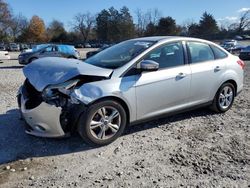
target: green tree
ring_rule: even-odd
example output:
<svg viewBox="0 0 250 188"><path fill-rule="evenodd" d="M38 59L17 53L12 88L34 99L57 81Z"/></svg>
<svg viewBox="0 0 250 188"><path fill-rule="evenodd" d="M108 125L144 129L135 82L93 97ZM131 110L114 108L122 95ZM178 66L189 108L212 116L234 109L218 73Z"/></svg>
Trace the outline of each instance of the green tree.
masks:
<svg viewBox="0 0 250 188"><path fill-rule="evenodd" d="M191 24L187 26L188 30L188 34L186 35L193 37L199 37L200 35L200 28L199 24L195 23L191 23Z"/></svg>
<svg viewBox="0 0 250 188"><path fill-rule="evenodd" d="M135 31L135 29L132 16L130 15L129 10L128 8L124 6L124 7L121 8L120 13L120 24L119 22L120 26L119 31L121 33L119 41L123 40L129 39L133 37L134 37Z"/></svg>
<svg viewBox="0 0 250 188"><path fill-rule="evenodd" d="M157 35L157 26L151 22L146 26L145 36L152 36Z"/></svg>
<svg viewBox="0 0 250 188"><path fill-rule="evenodd" d="M103 10L97 15L96 22L96 30L98 38L102 41L108 42L118 42L123 40L128 39L134 36L134 26L132 17L129 12L129 9L126 7L122 7L120 11L116 10L113 6L107 10Z"/></svg>
<svg viewBox="0 0 250 188"><path fill-rule="evenodd" d="M108 31L107 38L108 36L108 41L113 42L119 41L120 35L121 35L120 30L120 22L122 18L121 18L118 9L117 11L114 7L110 7L112 8L108 8L110 9L108 10L110 15L109 14L108 24L108 28L107 33Z"/></svg>
<svg viewBox="0 0 250 188"><path fill-rule="evenodd" d="M67 34L66 30L64 28L64 24L61 22L57 20L53 20L49 25L49 28L48 26L46 33L47 31L47 36L50 42L64 42L66 40Z"/></svg>
<svg viewBox="0 0 250 188"><path fill-rule="evenodd" d="M172 17L168 16L169 17L164 17L160 19L157 27L157 31L158 35L178 35L180 33L180 29L176 24L175 20Z"/></svg>
<svg viewBox="0 0 250 188"><path fill-rule="evenodd" d="M213 39L215 35L216 34L220 31L219 30L217 23L212 14L210 14L206 12L204 12L199 22L199 34L201 38L209 39Z"/></svg>
<svg viewBox="0 0 250 188"><path fill-rule="evenodd" d="M102 40L103 41L108 41L108 35L109 19L110 15L109 11L108 11L104 9L105 10L103 10L97 15L96 22L96 30L98 39Z"/></svg>

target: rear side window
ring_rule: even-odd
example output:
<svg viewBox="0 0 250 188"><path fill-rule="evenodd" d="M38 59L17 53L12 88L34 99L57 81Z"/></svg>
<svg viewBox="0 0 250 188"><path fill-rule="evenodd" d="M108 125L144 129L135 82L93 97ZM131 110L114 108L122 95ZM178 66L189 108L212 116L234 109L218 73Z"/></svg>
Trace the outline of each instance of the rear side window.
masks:
<svg viewBox="0 0 250 188"><path fill-rule="evenodd" d="M209 45L205 44L206 43L196 42L187 42L187 46L189 50L191 63L198 63L207 61L214 60L214 55L212 50Z"/></svg>
<svg viewBox="0 0 250 188"><path fill-rule="evenodd" d="M70 54L74 53L75 50L73 46L59 45L57 46L60 52Z"/></svg>
<svg viewBox="0 0 250 188"><path fill-rule="evenodd" d="M222 59L227 57L227 54L222 50L215 46L211 45L211 47L214 53L215 59Z"/></svg>

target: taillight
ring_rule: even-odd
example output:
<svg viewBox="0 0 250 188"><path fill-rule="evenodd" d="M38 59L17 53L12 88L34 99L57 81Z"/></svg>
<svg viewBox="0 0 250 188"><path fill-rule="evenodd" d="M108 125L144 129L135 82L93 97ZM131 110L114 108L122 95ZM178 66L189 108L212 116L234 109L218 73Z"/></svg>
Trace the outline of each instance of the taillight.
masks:
<svg viewBox="0 0 250 188"><path fill-rule="evenodd" d="M237 61L237 63L242 67L240 68L244 69L245 65L244 61L240 60Z"/></svg>

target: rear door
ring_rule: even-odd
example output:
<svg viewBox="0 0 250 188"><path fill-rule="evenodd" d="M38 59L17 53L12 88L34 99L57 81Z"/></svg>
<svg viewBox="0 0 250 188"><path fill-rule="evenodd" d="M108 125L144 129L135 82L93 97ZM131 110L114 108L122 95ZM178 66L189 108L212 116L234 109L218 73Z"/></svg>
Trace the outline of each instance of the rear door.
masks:
<svg viewBox="0 0 250 188"><path fill-rule="evenodd" d="M214 50L212 49L210 45L205 43L193 41L190 41L186 43L189 55L189 59L191 71L192 71L191 86L190 92L191 92L190 98L190 102L194 105L196 104L200 104L211 101L214 98L211 98L213 92L214 93L215 93L214 89L218 87L221 81L220 78L221 74L225 71L225 61L220 59L216 59Z"/></svg>

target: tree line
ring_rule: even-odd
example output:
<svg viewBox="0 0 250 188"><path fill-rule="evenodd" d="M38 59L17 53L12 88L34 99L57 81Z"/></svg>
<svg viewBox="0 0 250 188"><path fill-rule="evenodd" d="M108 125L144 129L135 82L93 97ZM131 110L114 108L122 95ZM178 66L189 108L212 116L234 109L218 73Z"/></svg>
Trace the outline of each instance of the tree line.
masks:
<svg viewBox="0 0 250 188"><path fill-rule="evenodd" d="M85 43L90 41L99 42L104 42L113 43L136 37L151 36L172 35L196 37L211 40L228 38L232 38L236 35L241 35L245 34L250 35L250 10L243 13L238 21L227 26L219 26L213 15L205 11L197 23L193 21L188 21L180 25L177 24L175 19L170 16L164 17L158 9L149 10L145 12L140 9L135 10L135 16L133 18L129 9L125 6L118 10L113 7L101 10L98 14L93 14L89 12L76 14L72 19L70 26L70 31L66 30L63 23L58 20L53 20L47 27L41 17L35 15L29 20L21 14L15 15L12 12L8 4L4 0L0 0L0 42L14 42L37 43L45 42L66 43Z"/></svg>

